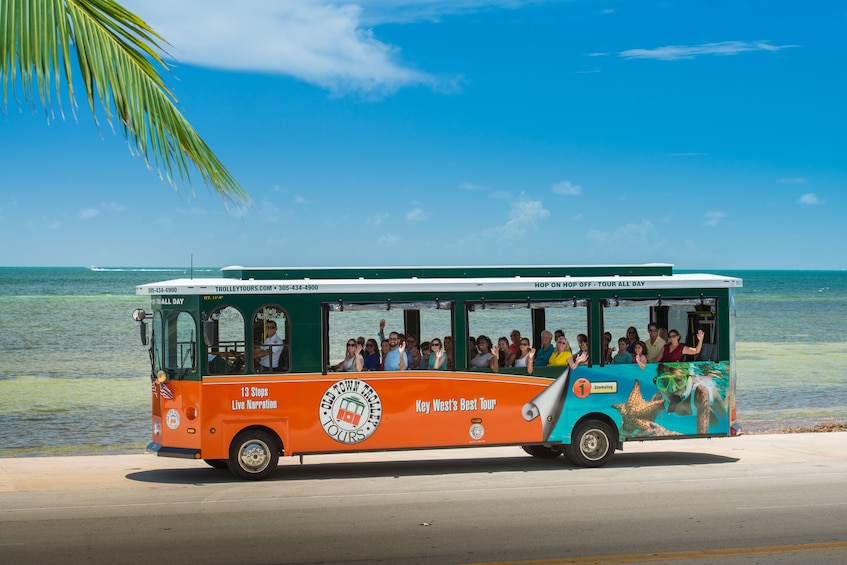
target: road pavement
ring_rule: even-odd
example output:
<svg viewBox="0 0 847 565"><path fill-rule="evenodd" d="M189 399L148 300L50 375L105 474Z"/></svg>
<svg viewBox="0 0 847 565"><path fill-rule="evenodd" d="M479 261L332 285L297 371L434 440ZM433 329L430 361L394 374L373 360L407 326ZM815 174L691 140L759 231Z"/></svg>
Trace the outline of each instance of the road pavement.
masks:
<svg viewBox="0 0 847 565"><path fill-rule="evenodd" d="M215 470L198 461L162 458L142 453L52 457L0 458L0 563L147 563L151 562L276 563L534 563L538 564L668 562L679 564L740 563L758 559L771 563L845 563L847 552L847 433L753 435L730 438L629 442L604 469L578 469L562 458L552 461L533 459L515 447L330 455L283 459L276 473L263 482L240 481L227 472Z"/></svg>

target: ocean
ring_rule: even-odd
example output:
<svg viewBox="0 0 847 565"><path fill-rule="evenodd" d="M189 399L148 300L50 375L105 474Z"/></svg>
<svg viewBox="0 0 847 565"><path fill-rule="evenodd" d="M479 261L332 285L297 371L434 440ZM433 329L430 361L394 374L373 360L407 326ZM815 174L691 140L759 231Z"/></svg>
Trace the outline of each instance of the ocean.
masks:
<svg viewBox="0 0 847 565"><path fill-rule="evenodd" d="M130 318L134 308L149 308L149 298L134 295L135 285L188 276L184 269L150 269L32 268L0 267L0 456L53 455L67 453L96 453L142 449L149 442L150 416L149 368L145 349L140 344L137 323ZM847 327L847 271L711 271L744 279L744 287L737 292L737 417L745 430L847 420L847 340L842 333ZM218 269L193 269L194 277L217 276Z"/></svg>

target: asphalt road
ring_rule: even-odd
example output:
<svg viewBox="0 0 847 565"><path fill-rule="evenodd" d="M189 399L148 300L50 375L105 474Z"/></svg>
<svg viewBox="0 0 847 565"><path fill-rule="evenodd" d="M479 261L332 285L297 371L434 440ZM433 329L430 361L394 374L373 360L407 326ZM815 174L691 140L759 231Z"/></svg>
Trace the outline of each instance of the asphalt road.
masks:
<svg viewBox="0 0 847 565"><path fill-rule="evenodd" d="M553 461L535 460L515 447L309 457L302 467L297 459L285 458L274 476L264 482L244 482L199 462L161 458L148 454L0 459L0 563L239 563L260 564L305 563L467 564L472 563L542 564L591 563L847 563L847 433L822 433L631 443L606 468L578 470L563 458Z"/></svg>

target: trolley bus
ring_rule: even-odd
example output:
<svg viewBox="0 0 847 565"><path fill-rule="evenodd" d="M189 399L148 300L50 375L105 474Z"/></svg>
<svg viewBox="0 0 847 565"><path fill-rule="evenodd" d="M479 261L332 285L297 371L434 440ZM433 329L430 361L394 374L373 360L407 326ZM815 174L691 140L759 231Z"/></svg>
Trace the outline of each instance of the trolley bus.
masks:
<svg viewBox="0 0 847 565"><path fill-rule="evenodd" d="M259 480L274 472L280 457L352 452L515 445L537 458L564 457L576 466L597 467L606 464L626 441L736 435L734 292L743 285L741 279L713 274L676 273L669 264L591 266L247 268L238 266L222 268L220 278L185 278L137 286L136 294L151 297L151 309L133 312L151 363L152 440L147 449L162 456L198 459L246 479ZM620 363L612 354L621 336L646 335L621 345L645 344L648 325L674 332L687 355L670 361ZM368 351L383 345L378 335L383 320L386 336L414 338L394 356L404 355L404 370L343 370L347 346L365 337ZM496 344L499 337L519 334L524 344L530 340L538 361L531 367L491 364L480 369L473 340L482 334ZM573 355L566 365L548 365L541 360L556 329L566 336L554 348L569 340ZM440 342L449 360L436 369L426 361L425 342Z"/></svg>

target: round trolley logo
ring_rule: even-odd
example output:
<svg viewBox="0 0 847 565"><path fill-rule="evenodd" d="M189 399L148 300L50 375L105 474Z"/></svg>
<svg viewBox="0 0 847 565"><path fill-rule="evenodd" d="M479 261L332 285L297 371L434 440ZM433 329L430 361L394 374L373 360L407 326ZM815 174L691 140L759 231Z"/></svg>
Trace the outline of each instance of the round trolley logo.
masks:
<svg viewBox="0 0 847 565"><path fill-rule="evenodd" d="M320 419L322 427L329 436L340 443L349 444L354 444L362 442L372 435L378 426L382 416L382 405L378 394L370 385L363 381L355 379L347 379L338 381L330 386L324 394L320 403Z"/></svg>
<svg viewBox="0 0 847 565"><path fill-rule="evenodd" d="M179 413L174 409L170 409L167 413L165 418L167 426L172 430L175 430L179 428L181 419Z"/></svg>

